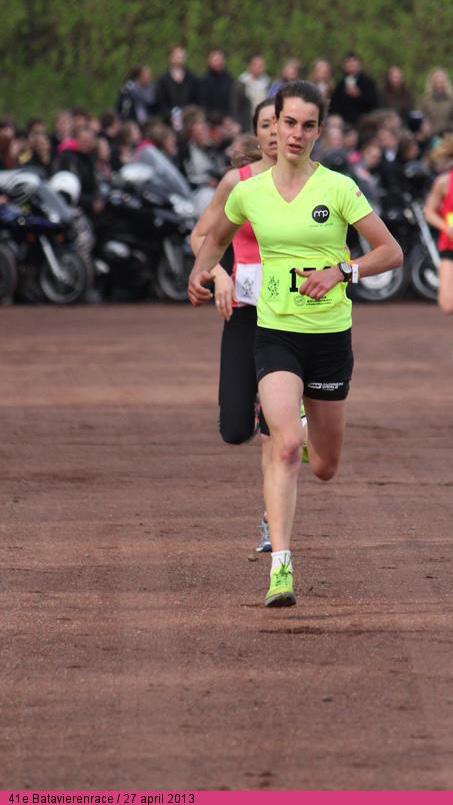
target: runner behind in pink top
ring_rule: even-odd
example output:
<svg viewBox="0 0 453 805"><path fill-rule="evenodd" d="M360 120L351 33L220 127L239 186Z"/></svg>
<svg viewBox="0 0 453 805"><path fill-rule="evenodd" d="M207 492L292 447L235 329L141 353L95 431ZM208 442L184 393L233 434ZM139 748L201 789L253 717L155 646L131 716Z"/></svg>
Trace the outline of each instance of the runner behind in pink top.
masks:
<svg viewBox="0 0 453 805"><path fill-rule="evenodd" d="M247 221L237 232L232 242L234 253L234 263L232 277L234 283L236 300L233 304L234 307L242 307L246 305L257 305L261 288L262 276L261 259L257 242L251 224ZM239 169L240 180L244 181L252 176L251 165L247 165Z"/></svg>

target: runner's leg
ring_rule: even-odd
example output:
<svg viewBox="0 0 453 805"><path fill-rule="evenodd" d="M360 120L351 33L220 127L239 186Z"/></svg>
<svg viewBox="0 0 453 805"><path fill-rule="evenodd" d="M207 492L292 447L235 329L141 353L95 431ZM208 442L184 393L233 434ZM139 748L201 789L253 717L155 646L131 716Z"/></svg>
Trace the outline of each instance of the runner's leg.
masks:
<svg viewBox="0 0 453 805"><path fill-rule="evenodd" d="M300 424L300 405L303 388L302 380L295 373L283 371L275 371L264 376L259 383L259 395L265 418L270 430L272 439L269 460L265 462L264 495L270 528L273 552L289 549L297 496L297 479L300 466L300 453L302 441L302 430Z"/></svg>
<svg viewBox="0 0 453 805"><path fill-rule="evenodd" d="M242 444L253 436L255 424L255 403L257 387L253 353L256 324L256 308L236 308L229 322L225 323L222 337L221 350L219 392L219 430L224 441L231 444Z"/></svg>
<svg viewBox="0 0 453 805"><path fill-rule="evenodd" d="M308 447L309 463L313 472L320 480L328 481L333 477L337 470L341 454L345 425L345 400L334 401L318 400L305 396L304 401L308 424Z"/></svg>
<svg viewBox="0 0 453 805"><path fill-rule="evenodd" d="M453 260L443 258L440 263L439 270L439 287L438 302L440 309L444 314L449 315L453 314Z"/></svg>

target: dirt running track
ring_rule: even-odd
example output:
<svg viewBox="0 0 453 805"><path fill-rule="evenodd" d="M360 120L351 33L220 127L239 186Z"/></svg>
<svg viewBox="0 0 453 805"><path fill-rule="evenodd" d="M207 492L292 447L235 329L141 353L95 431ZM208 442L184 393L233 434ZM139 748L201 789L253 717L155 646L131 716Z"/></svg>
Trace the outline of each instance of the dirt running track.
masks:
<svg viewBox="0 0 453 805"><path fill-rule="evenodd" d="M238 448L223 446L216 432L216 395L219 324L214 310L158 305L67 309L20 307L0 310L1 641L0 788L66 789L448 789L453 787L453 326L432 306L408 304L382 308L361 306L355 310L356 373L350 400L344 460L337 479L325 486L302 467L295 546L299 606L288 610L266 610L262 604L268 577L268 556L251 561L260 513L259 446L255 443Z"/></svg>

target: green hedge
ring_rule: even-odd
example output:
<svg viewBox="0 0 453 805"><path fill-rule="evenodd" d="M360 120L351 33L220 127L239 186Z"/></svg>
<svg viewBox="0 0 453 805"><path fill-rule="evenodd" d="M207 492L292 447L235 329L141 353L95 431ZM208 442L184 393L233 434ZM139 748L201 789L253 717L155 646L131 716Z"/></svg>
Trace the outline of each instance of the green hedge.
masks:
<svg viewBox="0 0 453 805"><path fill-rule="evenodd" d="M342 54L352 49L361 53L367 71L380 81L388 65L393 62L402 66L412 87L421 93L427 71L435 65L450 66L453 35L453 4L431 0L318 0L309 4L290 0L227 0L226 6L223 0L180 0L174 3L162 0L0 0L0 66L1 72L0 113L12 113L21 124L31 115L51 116L57 107L81 105L97 113L113 105L127 70L133 63L148 62L157 76L165 68L168 45L183 42L188 49L190 66L197 72L203 72L208 48L221 45L227 54L230 71L237 76L242 71L249 55L258 50L267 57L269 72L274 75L285 57L293 55L301 59L305 73L314 57L325 56L338 69Z"/></svg>

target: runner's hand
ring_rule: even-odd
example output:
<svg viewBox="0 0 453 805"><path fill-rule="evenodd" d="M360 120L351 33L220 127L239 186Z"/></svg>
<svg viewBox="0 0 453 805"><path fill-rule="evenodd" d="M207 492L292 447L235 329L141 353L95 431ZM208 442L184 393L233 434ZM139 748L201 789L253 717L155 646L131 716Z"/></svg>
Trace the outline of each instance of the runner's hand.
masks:
<svg viewBox="0 0 453 805"><path fill-rule="evenodd" d="M204 286L212 282L212 277L209 271L196 271L192 270L188 283L188 297L193 306L199 306L205 302L209 301L213 296L212 292Z"/></svg>
<svg viewBox="0 0 453 805"><path fill-rule="evenodd" d="M305 271L295 268L296 274L307 280L299 287L299 293L319 301L323 296L340 282L343 282L343 276L339 268L335 266L327 269L314 271Z"/></svg>
<svg viewBox="0 0 453 805"><path fill-rule="evenodd" d="M215 282L215 301L217 310L220 316L228 322L233 312L234 286L232 279L224 269L219 266L215 270L214 274Z"/></svg>

